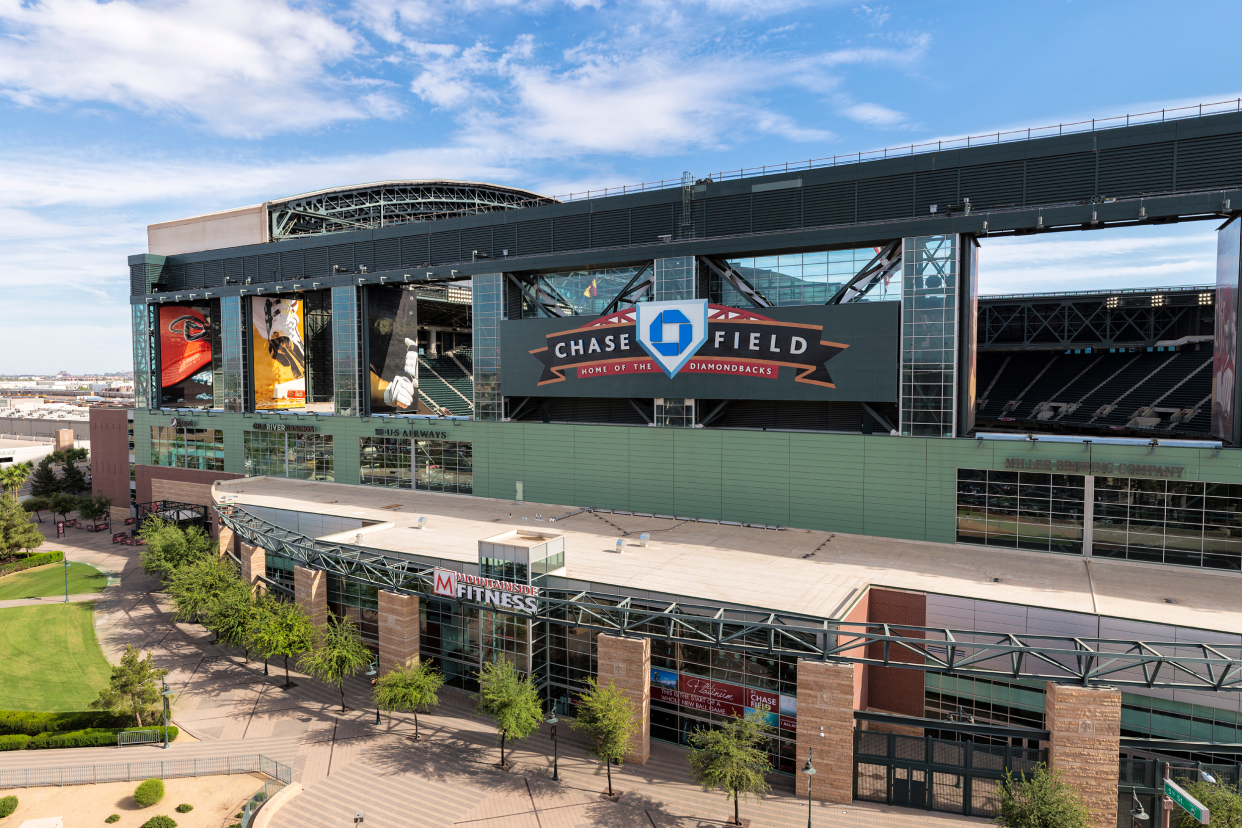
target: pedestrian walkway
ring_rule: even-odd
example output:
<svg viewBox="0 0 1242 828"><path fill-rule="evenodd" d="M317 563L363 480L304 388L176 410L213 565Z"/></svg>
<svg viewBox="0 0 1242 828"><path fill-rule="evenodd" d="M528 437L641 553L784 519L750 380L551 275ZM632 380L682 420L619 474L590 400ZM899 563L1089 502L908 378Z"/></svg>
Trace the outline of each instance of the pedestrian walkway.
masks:
<svg viewBox="0 0 1242 828"><path fill-rule="evenodd" d="M74 603L98 600L103 593L88 593L84 594L73 594L68 597L68 602L64 595L4 600L0 600L0 609L43 604Z"/></svg>

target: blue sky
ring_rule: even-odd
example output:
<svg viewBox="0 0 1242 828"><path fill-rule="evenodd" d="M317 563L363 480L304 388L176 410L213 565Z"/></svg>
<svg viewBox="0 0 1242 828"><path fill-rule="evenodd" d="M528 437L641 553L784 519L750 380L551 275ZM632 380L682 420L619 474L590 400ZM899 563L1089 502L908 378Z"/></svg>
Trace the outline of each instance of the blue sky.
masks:
<svg viewBox="0 0 1242 828"><path fill-rule="evenodd" d="M385 179L443 177L494 181L551 194L824 156L943 138L1236 98L1242 91L1225 71L1242 15L1236 2L925 2L887 3L718 0L616 3L605 0L378 0L350 3L267 0L0 0L0 296L0 373L123 370L131 367L125 256L145 249L146 224L328 187ZM989 293L1212 282L1214 224L1196 223L1176 227L988 242L982 259L981 286Z"/></svg>

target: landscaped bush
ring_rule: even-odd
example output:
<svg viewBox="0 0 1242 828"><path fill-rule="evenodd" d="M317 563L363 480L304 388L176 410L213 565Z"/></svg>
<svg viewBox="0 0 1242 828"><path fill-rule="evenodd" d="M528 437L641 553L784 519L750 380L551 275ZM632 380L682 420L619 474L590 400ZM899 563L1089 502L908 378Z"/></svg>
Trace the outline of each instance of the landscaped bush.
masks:
<svg viewBox="0 0 1242 828"><path fill-rule="evenodd" d="M16 809L18 805L18 797L10 795L0 798L0 818L6 817L12 814Z"/></svg>
<svg viewBox="0 0 1242 828"><path fill-rule="evenodd" d="M120 814L112 814L104 820L106 823L110 824L120 821Z"/></svg>
<svg viewBox="0 0 1242 828"><path fill-rule="evenodd" d="M136 789L133 796L136 803L141 807L149 807L159 802L163 797L165 792L163 780L154 778L145 780Z"/></svg>
<svg viewBox="0 0 1242 828"><path fill-rule="evenodd" d="M140 828L176 828L177 824L172 818L162 815L157 815L147 820Z"/></svg>
<svg viewBox="0 0 1242 828"><path fill-rule="evenodd" d="M18 561L0 566L0 577L44 565L58 562L63 560L64 554L61 550L52 552L36 553Z"/></svg>
<svg viewBox="0 0 1242 828"><path fill-rule="evenodd" d="M31 737L24 734L13 734L11 735L0 735L0 751L21 750L26 748Z"/></svg>
<svg viewBox="0 0 1242 828"><path fill-rule="evenodd" d="M156 732L162 742L162 726L139 728L125 727L130 717L116 715L107 711L94 712L48 713L20 711L0 711L0 750L111 746L116 744L117 734L124 730L142 730ZM174 725L168 728L168 741L174 741L180 731ZM21 735L34 738L18 743L5 737Z"/></svg>
<svg viewBox="0 0 1242 828"><path fill-rule="evenodd" d="M193 805L183 803L176 808L177 813L187 813L193 810Z"/></svg>

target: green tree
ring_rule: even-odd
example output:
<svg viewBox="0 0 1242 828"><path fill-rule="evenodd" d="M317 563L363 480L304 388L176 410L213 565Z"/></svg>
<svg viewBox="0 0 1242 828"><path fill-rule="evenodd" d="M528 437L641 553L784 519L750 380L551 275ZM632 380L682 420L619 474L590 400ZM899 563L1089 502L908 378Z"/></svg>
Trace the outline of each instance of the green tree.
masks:
<svg viewBox="0 0 1242 828"><path fill-rule="evenodd" d="M765 775L772 769L766 745L773 728L767 723L768 708L761 705L743 717L733 717L717 728L699 729L688 739L692 750L689 760L691 778L705 790L720 789L734 801L734 824L740 825L739 800L743 795L761 797L770 790Z"/></svg>
<svg viewBox="0 0 1242 828"><path fill-rule="evenodd" d="M110 515L110 511L112 503L112 498L102 495L83 497L79 499L78 510L79 516L89 521L94 522Z"/></svg>
<svg viewBox="0 0 1242 828"><path fill-rule="evenodd" d="M262 603L263 612L253 636L252 645L266 661L274 656L283 656L286 680L284 688L293 686L289 676L289 659L311 650L315 644L315 627L301 606L292 602L269 599Z"/></svg>
<svg viewBox="0 0 1242 828"><path fill-rule="evenodd" d="M1210 823L1215 828L1242 828L1242 798L1236 788L1225 784L1198 781L1182 785L1194 798L1207 807L1211 815ZM1173 820L1175 828L1199 828L1200 823L1179 808L1173 811Z"/></svg>
<svg viewBox="0 0 1242 828"><path fill-rule="evenodd" d="M1008 828L1088 828L1092 825L1088 809L1082 799L1057 771L1051 771L1041 763L1030 774L1005 772L1005 778L1000 788L1000 808L994 820L996 824Z"/></svg>
<svg viewBox="0 0 1242 828"><path fill-rule="evenodd" d="M17 502L14 498L5 495L0 497L0 558L6 557L20 550L29 551L38 547L44 542L44 537L35 525L30 522L28 514Z"/></svg>
<svg viewBox="0 0 1242 828"><path fill-rule="evenodd" d="M238 576L207 607L203 622L216 634L218 642L228 646L241 646L245 651L245 661L249 661L250 640L257 625L260 612L252 587Z"/></svg>
<svg viewBox="0 0 1242 828"><path fill-rule="evenodd" d="M202 621L214 603L235 584L243 584L233 560L222 556L206 556L191 561L175 569L168 578L166 590L175 607L175 620L193 622Z"/></svg>
<svg viewBox="0 0 1242 828"><path fill-rule="evenodd" d="M19 463L12 463L0 470L0 488L6 494L16 499L19 491L33 473L33 464L29 461Z"/></svg>
<svg viewBox="0 0 1242 828"><path fill-rule="evenodd" d="M90 490L85 477L77 462L86 460L87 454L86 449L76 448L71 448L61 452L54 453L62 467L62 473L60 481L61 491L71 494L82 494Z"/></svg>
<svg viewBox="0 0 1242 828"><path fill-rule="evenodd" d="M538 729L542 721L542 708L537 690L529 676L519 673L509 660L502 658L496 662L486 662L478 675L480 690L477 702L477 711L491 719L497 731L501 747L500 766L505 767L505 748L507 740L519 741Z"/></svg>
<svg viewBox="0 0 1242 828"><path fill-rule="evenodd" d="M375 701L377 708L389 711L390 723L393 710L405 710L413 713L415 724L415 741L420 740L418 714L419 707L429 709L439 705L438 692L443 683L443 677L430 658L425 661L417 660L412 664L389 671L380 677L375 683Z"/></svg>
<svg viewBox="0 0 1242 828"><path fill-rule="evenodd" d="M37 497L50 497L60 492L61 488L60 480L56 474L53 465L54 461L53 454L43 456L38 464L31 478L31 495Z"/></svg>
<svg viewBox="0 0 1242 828"><path fill-rule="evenodd" d="M585 681L587 690L578 694L577 719L570 724L573 729L584 733L588 739L588 752L605 764L608 782L608 795L613 796L610 768L613 762L620 762L631 749L631 743L638 730L634 705L616 687L613 681L602 687L594 677L588 677Z"/></svg>
<svg viewBox="0 0 1242 828"><path fill-rule="evenodd" d="M49 510L49 503L47 498L41 497L30 497L20 503L22 507L27 513L34 513L41 524L41 517L38 513Z"/></svg>
<svg viewBox="0 0 1242 828"><path fill-rule="evenodd" d="M68 514L76 510L79 505L79 498L74 495L63 492L59 492L50 496L49 503L49 507L54 515L59 514L62 519L67 519Z"/></svg>
<svg viewBox="0 0 1242 828"><path fill-rule="evenodd" d="M150 711L160 700L160 680L168 674L168 670L154 667L151 652L147 653L146 658L141 658L141 651L132 645L127 645L120 663L112 666L112 672L109 686L100 691L99 697L89 705L93 709L108 710L134 716L139 727L143 727L143 714Z"/></svg>
<svg viewBox="0 0 1242 828"><path fill-rule="evenodd" d="M165 580L178 568L193 561L208 557L218 557L218 543L212 540L206 530L195 526L182 529L170 522L153 517L144 521L138 536L145 542L139 558L145 572L158 575Z"/></svg>
<svg viewBox="0 0 1242 828"><path fill-rule="evenodd" d="M368 666L372 659L371 652L363 644L356 625L348 618L336 618L330 614L326 625L318 630L318 638L313 647L299 658L299 668L323 683L336 686L340 692L342 713L346 712L343 684L348 677L359 673Z"/></svg>

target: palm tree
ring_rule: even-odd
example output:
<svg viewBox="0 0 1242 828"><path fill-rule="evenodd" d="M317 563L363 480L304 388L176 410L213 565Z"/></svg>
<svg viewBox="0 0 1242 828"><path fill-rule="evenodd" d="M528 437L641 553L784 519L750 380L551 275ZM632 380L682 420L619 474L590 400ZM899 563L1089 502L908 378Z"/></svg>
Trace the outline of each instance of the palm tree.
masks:
<svg viewBox="0 0 1242 828"><path fill-rule="evenodd" d="M0 470L0 490L16 499L19 492L33 472L33 464L28 461L20 463L14 463Z"/></svg>

